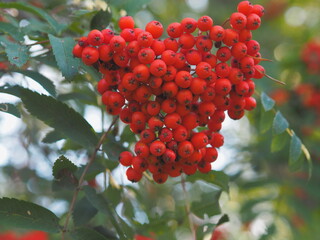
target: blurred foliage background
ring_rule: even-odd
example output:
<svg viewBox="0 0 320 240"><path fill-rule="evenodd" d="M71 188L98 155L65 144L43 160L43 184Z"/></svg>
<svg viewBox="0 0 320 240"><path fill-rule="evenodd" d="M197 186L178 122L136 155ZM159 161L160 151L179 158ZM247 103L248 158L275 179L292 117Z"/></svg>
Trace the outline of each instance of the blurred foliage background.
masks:
<svg viewBox="0 0 320 240"><path fill-rule="evenodd" d="M131 235L137 234L160 239L190 239L190 231L185 211L186 199L199 222L198 239L317 239L320 233L318 225L320 221L320 152L319 147L320 135L320 3L316 0L258 0L253 2L263 5L266 11L261 28L255 32L253 38L260 42L262 56L273 61L262 63L268 74L286 83L285 87L275 83L266 77L256 82L259 87L255 98L259 99L259 92L266 91L276 102L276 108L281 110L293 129L310 151L313 162L312 175L309 174L309 166L302 158L293 165L288 166L290 137L287 132L272 138L272 129L267 128L273 122L270 113L264 112L261 104L241 122L227 121L224 131L225 144L213 168L217 174L200 175L195 178L186 178L187 197L178 181L172 180L160 187L144 179L140 184L128 184L123 177L124 170L117 165L117 154L130 145L136 138L121 124L117 125L104 147L106 154L101 153L88 174L88 182L107 197L109 202L121 216L122 228L130 228ZM203 15L210 15L217 24L221 25L236 8L238 1L230 0L108 0L87 1L75 0L27 0L23 2L41 9L53 17L60 25L52 25L37 13L16 8L12 5L9 9L0 5L0 42L7 33L14 39L21 38L30 48L30 56L25 63L10 64L4 51L4 47L0 45L0 86L7 84L18 84L44 93L43 84L36 84L25 71L30 70L41 73L53 83L57 99L70 105L85 117L98 133L102 131L111 123L111 117L106 115L100 100L95 91L95 86L100 77L96 71L82 65L80 72L67 79L61 75L51 50L48 34L75 38L85 35L93 28L101 29L108 26L117 30L116 22L119 17L127 14L133 16L138 27L143 28L150 21L156 19L166 26L171 22L178 21L185 17L198 18ZM88 153L72 140L62 140L54 134L48 134L52 129L26 112L18 98L1 93L0 102L0 197L5 196L32 201L48 208L64 220L74 187L68 175L59 182L53 180L51 167L58 156L64 155L79 167L76 176L88 159ZM76 206L78 222L73 223L97 226L96 230L112 239L112 222L90 205L87 195L82 195ZM227 213L229 221L214 229L222 215ZM218 188L211 184L213 176L218 176L223 184ZM24 232L20 229L11 229L0 225L0 232L11 231ZM11 32L6 23L13 25L18 31ZM225 185L227 177L223 172L229 176L229 194ZM59 234L52 234L49 239L60 239ZM18 2L4 0L1 4ZM93 220L88 217L97 214ZM51 89L49 83L45 90Z"/></svg>

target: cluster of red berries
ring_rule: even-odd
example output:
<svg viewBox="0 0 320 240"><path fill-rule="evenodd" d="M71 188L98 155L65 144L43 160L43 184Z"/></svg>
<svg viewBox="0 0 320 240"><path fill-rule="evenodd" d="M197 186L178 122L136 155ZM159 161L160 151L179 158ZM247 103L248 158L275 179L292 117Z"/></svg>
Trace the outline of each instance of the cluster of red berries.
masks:
<svg viewBox="0 0 320 240"><path fill-rule="evenodd" d="M320 39L313 39L309 41L303 46L301 53L301 58L302 60L306 65L309 73L314 74L320 74Z"/></svg>
<svg viewBox="0 0 320 240"><path fill-rule="evenodd" d="M104 76L98 83L97 88L109 114L118 115L123 122L130 125L131 131L141 136L134 148L135 156L129 151L121 153L119 159L121 164L129 167L126 172L127 178L134 182L140 181L144 171L149 170L157 183L164 183L169 176L176 177L182 173L193 174L198 170L204 173L211 171L211 163L217 159L218 154L217 149L223 145L224 139L220 132L226 111L231 119L240 119L246 110L253 110L257 103L252 96L255 86L253 78L258 79L264 77L264 69L259 63L261 59L259 42L252 40L252 30L259 28L264 10L261 5L253 5L248 1L243 1L238 4L238 11L231 15L228 28L214 24L210 16L203 16L196 20L192 18L185 18L180 22L171 23L166 29L168 37L160 41L164 28L160 22L152 21L147 24L144 30L134 27L134 19L129 16L120 18L119 25L121 32L117 35L109 29L91 31L87 37L82 37L72 51L75 57L79 57L87 65L96 65ZM208 127L201 131L196 127ZM212 53L215 47L216 52Z"/></svg>

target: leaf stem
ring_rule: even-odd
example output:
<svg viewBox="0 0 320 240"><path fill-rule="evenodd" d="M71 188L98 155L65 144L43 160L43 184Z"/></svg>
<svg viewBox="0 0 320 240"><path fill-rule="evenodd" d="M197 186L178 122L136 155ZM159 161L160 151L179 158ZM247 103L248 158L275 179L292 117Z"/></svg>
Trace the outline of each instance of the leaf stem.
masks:
<svg viewBox="0 0 320 240"><path fill-rule="evenodd" d="M91 165L94 161L99 150L105 139L108 135L119 118L119 116L115 117L117 118L114 118L108 129L106 130L99 140L96 146L95 147L94 151L89 160L89 161L80 177L78 184L73 194L72 200L67 214L66 219L62 232L62 240L66 239L65 238L65 234L67 231L68 226L70 219L72 213L76 202L76 200L80 191L86 175Z"/></svg>

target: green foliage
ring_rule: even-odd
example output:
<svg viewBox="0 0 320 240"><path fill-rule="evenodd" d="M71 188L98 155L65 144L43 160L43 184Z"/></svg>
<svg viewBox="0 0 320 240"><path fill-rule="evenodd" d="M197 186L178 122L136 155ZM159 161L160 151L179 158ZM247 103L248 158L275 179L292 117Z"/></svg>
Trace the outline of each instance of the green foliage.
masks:
<svg viewBox="0 0 320 240"><path fill-rule="evenodd" d="M105 0L105 1L113 6L118 8L123 9L127 12L128 15L133 15L140 10L148 3L151 1L149 0Z"/></svg>
<svg viewBox="0 0 320 240"><path fill-rule="evenodd" d="M29 58L28 49L26 46L16 43L7 41L2 41L0 38L0 44L1 44L5 47L5 51L10 62L18 67L22 67L27 62Z"/></svg>
<svg viewBox="0 0 320 240"><path fill-rule="evenodd" d="M274 105L275 105L275 101L271 98L264 92L262 92L261 95L261 102L265 111L271 111L269 110L273 109Z"/></svg>
<svg viewBox="0 0 320 240"><path fill-rule="evenodd" d="M47 92L53 96L57 95L56 94L56 92L55 87L52 81L38 72L29 70L15 70L13 71L24 75L25 76L32 78L32 79L40 84Z"/></svg>
<svg viewBox="0 0 320 240"><path fill-rule="evenodd" d="M68 37L62 38L58 38L50 34L49 35L50 43L51 43L54 55L57 63L62 73L62 75L66 77L66 79L69 79L79 73L79 69L80 61L79 59L73 57L72 52L73 47L75 44L75 42L72 38Z"/></svg>
<svg viewBox="0 0 320 240"><path fill-rule="evenodd" d="M106 11L101 10L95 14L91 21L90 26L91 29L97 29L101 30L106 28L110 23L112 15L108 10Z"/></svg>
<svg viewBox="0 0 320 240"><path fill-rule="evenodd" d="M77 166L64 156L63 155L59 157L55 162L52 169L52 175L53 175L55 179L60 179L66 174L74 173L77 169Z"/></svg>
<svg viewBox="0 0 320 240"><path fill-rule="evenodd" d="M297 169L297 164L299 164L298 161L302 153L302 143L299 137L298 138L294 132L293 135L291 139L290 145L289 156L289 167L292 169Z"/></svg>
<svg viewBox="0 0 320 240"><path fill-rule="evenodd" d="M13 24L4 22L0 22L0 32L1 32L5 33L11 36L16 40L19 41L23 41L24 39L24 34L19 30L21 29L17 29Z"/></svg>
<svg viewBox="0 0 320 240"><path fill-rule="evenodd" d="M280 134L284 132L289 126L289 124L285 117L284 117L280 111L278 111L275 116L274 118L273 125L273 131L275 135Z"/></svg>
<svg viewBox="0 0 320 240"><path fill-rule="evenodd" d="M36 7L24 2L2 2L4 3L0 3L0 8L14 8L32 13L40 17L48 22L53 30L58 34L67 27L65 26L67 25L58 23L56 20L45 11L42 9Z"/></svg>
<svg viewBox="0 0 320 240"><path fill-rule="evenodd" d="M34 116L38 118L43 121L50 126L63 133L67 137L82 145L90 148L94 147L98 140L92 128L89 124L81 115L71 108L65 104L49 96L39 94L30 90L17 86L12 87L0 89L3 92L12 94L20 97L28 111Z"/></svg>
<svg viewBox="0 0 320 240"><path fill-rule="evenodd" d="M78 240L86 240L90 239L99 240L104 240L115 239L113 238L107 238L105 237L97 231L96 231L93 229L86 227L82 227L75 229L71 234L73 239Z"/></svg>
<svg viewBox="0 0 320 240"><path fill-rule="evenodd" d="M58 217L54 215L51 211L36 204L29 202L12 198L4 198L6 197L0 199L0 225L15 228L22 228L36 230L40 230L55 233L61 231L58 223L59 221Z"/></svg>
<svg viewBox="0 0 320 240"><path fill-rule="evenodd" d="M75 225L79 226L87 224L98 212L98 210L94 207L92 205L89 200L85 197L84 197L78 201L75 206L73 213L73 221Z"/></svg>

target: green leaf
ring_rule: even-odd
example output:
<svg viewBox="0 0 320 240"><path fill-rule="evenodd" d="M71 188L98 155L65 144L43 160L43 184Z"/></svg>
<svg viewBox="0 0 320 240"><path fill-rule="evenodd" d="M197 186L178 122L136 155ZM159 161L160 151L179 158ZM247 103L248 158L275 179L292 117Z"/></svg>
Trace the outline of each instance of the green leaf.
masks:
<svg viewBox="0 0 320 240"><path fill-rule="evenodd" d="M131 16L132 16L142 9L144 5L148 4L151 1L149 0L108 0L107 2L111 4L112 6L116 6L125 10L126 10L127 14Z"/></svg>
<svg viewBox="0 0 320 240"><path fill-rule="evenodd" d="M61 155L54 163L52 171L54 178L59 179L63 176L66 172L73 173L77 170L77 166L74 164L68 159L65 156Z"/></svg>
<svg viewBox="0 0 320 240"><path fill-rule="evenodd" d="M97 137L93 129L87 121L77 112L71 108L67 105L49 96L39 94L28 89L23 88L18 86L12 87L1 87L0 92L9 93L21 98L26 108L30 113L58 131L63 133L67 137L85 147L92 148L95 146L98 141Z"/></svg>
<svg viewBox="0 0 320 240"><path fill-rule="evenodd" d="M294 133L292 137L291 138L289 153L289 166L293 166L292 167L296 165L302 153L302 143L299 137Z"/></svg>
<svg viewBox="0 0 320 240"><path fill-rule="evenodd" d="M52 143L56 142L65 138L65 136L60 132L54 130L50 132L46 134L46 135L42 140L43 143Z"/></svg>
<svg viewBox="0 0 320 240"><path fill-rule="evenodd" d="M187 176L186 180L192 182L194 182L198 180L199 179L201 179L207 182L208 183L213 184L217 186L222 190L226 192L229 192L229 176L227 175L222 171L217 171L213 170L206 174L204 174L197 172L197 173L193 175Z"/></svg>
<svg viewBox="0 0 320 240"><path fill-rule="evenodd" d="M0 103L0 111L3 112L7 113L19 118L21 117L20 113L16 106L16 105L9 103Z"/></svg>
<svg viewBox="0 0 320 240"><path fill-rule="evenodd" d="M26 229L39 230L53 233L57 233L60 229L58 217L53 213L47 209L43 207L33 203L25 201L12 198L4 198L6 197L0 199L0 225L5 226L11 228L22 228Z"/></svg>
<svg viewBox="0 0 320 240"><path fill-rule="evenodd" d="M15 65L20 68L21 67L27 62L29 57L28 53L28 49L26 46L18 44L13 42L5 41L2 39L0 39L0 44L4 46L5 47L5 51L10 62L10 63Z"/></svg>
<svg viewBox="0 0 320 240"><path fill-rule="evenodd" d="M284 132L281 134L273 136L271 144L271 152L277 152L284 148L286 144L288 139L288 135Z"/></svg>
<svg viewBox="0 0 320 240"><path fill-rule="evenodd" d="M73 220L76 226L87 224L98 212L98 210L94 207L92 205L85 196L81 200L76 203L73 213Z"/></svg>
<svg viewBox="0 0 320 240"><path fill-rule="evenodd" d="M14 38L15 40L20 41L24 41L24 34L20 31L21 30L10 23L4 22L0 22L0 32L3 32L8 34Z"/></svg>
<svg viewBox="0 0 320 240"><path fill-rule="evenodd" d="M259 127L261 133L265 133L271 128L273 123L274 115L271 111L266 112L262 110L262 108L261 107L261 112L260 116Z"/></svg>
<svg viewBox="0 0 320 240"><path fill-rule="evenodd" d="M275 116L273 122L273 130L274 134L280 134L284 132L289 126L289 124L287 120L283 116L280 111L278 111Z"/></svg>
<svg viewBox="0 0 320 240"><path fill-rule="evenodd" d="M80 227L82 228L78 228L71 232L71 235L73 239L78 240L86 240L90 239L95 240L106 240L111 239L105 237L101 234L93 229L86 227Z"/></svg>
<svg viewBox="0 0 320 240"><path fill-rule="evenodd" d="M74 58L72 54L72 50L75 44L75 41L71 38L70 37L60 38L54 37L53 35L49 34L49 39L52 46L56 61L62 73L62 75L68 79L73 77L74 76L79 73L80 60L78 58Z"/></svg>
<svg viewBox="0 0 320 240"><path fill-rule="evenodd" d="M230 221L229 216L226 214L224 214L219 220L217 224L217 226L218 226Z"/></svg>
<svg viewBox="0 0 320 240"><path fill-rule="evenodd" d="M261 94L261 102L265 111L269 111L270 110L274 107L275 103L276 102L265 93L263 91Z"/></svg>
<svg viewBox="0 0 320 240"><path fill-rule="evenodd" d="M100 10L100 11L96 13L94 17L92 19L90 24L90 28L92 29L96 29L101 30L106 28L110 23L112 15L110 11L107 10L107 11Z"/></svg>
<svg viewBox="0 0 320 240"><path fill-rule="evenodd" d="M48 22L53 30L58 34L62 32L61 31L65 29L67 25L63 24L60 24L44 10L36 7L27 3L23 2L6 2L8 3L1 2L0 4L0 8L14 8L25 11L30 12L42 18Z"/></svg>
<svg viewBox="0 0 320 240"><path fill-rule="evenodd" d="M96 193L96 191L92 188L88 186L86 186L83 188L87 198L94 207L98 209L98 211L110 217L110 220L115 228L117 232L122 239L126 239L125 234L123 231L124 227L125 226L121 226L121 225L126 223L122 222L120 223L120 219L114 208L110 206L110 205L106 198L105 198L101 195Z"/></svg>
<svg viewBox="0 0 320 240"><path fill-rule="evenodd" d="M192 186L188 193L191 197L192 196L197 198L192 201L191 208L191 212L195 213L197 215L202 218L205 215L213 216L219 214L220 214L221 211L219 203L219 199L221 195L221 190L214 185L204 181L200 180L197 180Z"/></svg>
<svg viewBox="0 0 320 240"><path fill-rule="evenodd" d="M24 75L31 78L35 81L39 83L47 92L53 96L56 96L56 92L55 87L52 81L38 72L29 70L15 70L12 72L16 72Z"/></svg>

